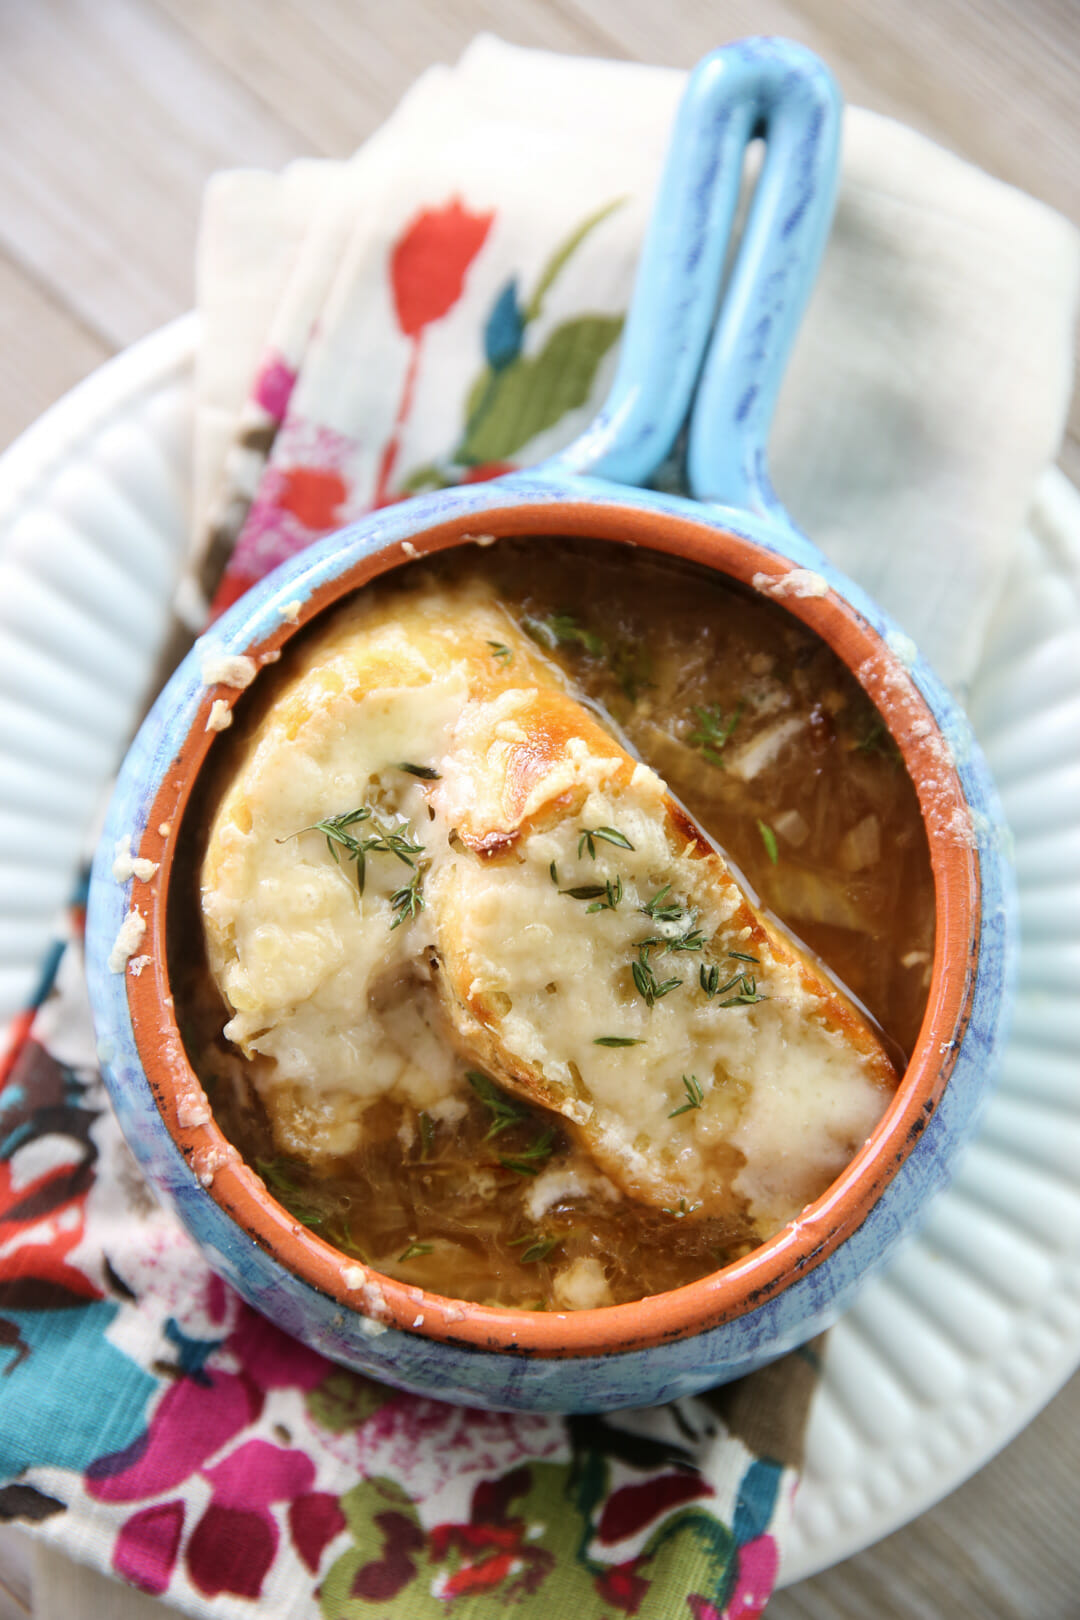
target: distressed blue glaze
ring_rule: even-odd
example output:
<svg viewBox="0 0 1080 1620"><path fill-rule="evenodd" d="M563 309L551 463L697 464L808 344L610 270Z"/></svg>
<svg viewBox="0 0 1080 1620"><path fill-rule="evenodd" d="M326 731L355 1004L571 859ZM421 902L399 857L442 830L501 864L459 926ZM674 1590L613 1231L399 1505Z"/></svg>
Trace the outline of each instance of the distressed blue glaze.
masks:
<svg viewBox="0 0 1080 1620"><path fill-rule="evenodd" d="M692 75L678 113L609 398L593 424L552 465L635 485L646 484L687 424L686 482L693 497L784 517L765 474L763 453L785 364L824 248L835 201L841 121L840 97L829 71L812 53L785 40L749 39L708 56ZM729 246L747 143L759 129L764 137L764 158L741 241L717 313L716 296Z"/></svg>
<svg viewBox="0 0 1080 1620"><path fill-rule="evenodd" d="M103 1070L122 1128L148 1176L216 1268L258 1309L333 1359L405 1389L492 1408L589 1411L653 1404L740 1376L804 1342L834 1320L917 1224L975 1128L1004 1038L1016 961L1015 899L1003 815L984 760L952 698L903 633L856 584L837 571L791 523L771 494L765 469L765 437L783 362L821 249L832 201L838 113L826 70L801 48L774 41L751 41L709 57L693 76L675 136L679 162L669 167L643 261L639 298L655 301L656 339L636 303L612 396L594 426L568 451L541 467L484 484L430 494L385 510L310 548L255 587L204 636L159 696L123 765L92 875L87 931L88 971ZM129 832L137 849L155 796L204 698L199 664L208 647L241 653L280 628L282 607L337 580L368 559L451 519L497 534L506 515L524 506L547 508L542 525L554 533L574 528L564 509L583 500L616 523L627 511L694 521L703 532L741 535L794 566L816 570L902 659L950 744L976 831L981 874L982 936L970 1019L943 1097L918 1142L857 1231L823 1261L765 1302L723 1326L647 1349L555 1361L459 1346L392 1329L370 1337L361 1318L305 1284L241 1232L194 1176L162 1123L138 1055L128 1010L125 975L109 973L106 961L130 900L110 876L113 841ZM784 159L763 171L764 201L751 216L739 303L712 317L743 146L763 118ZM638 488L665 457L688 415L692 486L708 503Z"/></svg>

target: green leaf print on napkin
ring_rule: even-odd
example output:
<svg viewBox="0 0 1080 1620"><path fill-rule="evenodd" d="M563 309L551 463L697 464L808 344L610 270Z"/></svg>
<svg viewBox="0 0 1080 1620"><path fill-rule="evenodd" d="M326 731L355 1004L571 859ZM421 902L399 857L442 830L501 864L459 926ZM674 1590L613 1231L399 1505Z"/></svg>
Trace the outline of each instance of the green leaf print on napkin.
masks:
<svg viewBox="0 0 1080 1620"><path fill-rule="evenodd" d="M539 434L556 425L567 413L587 403L600 363L621 335L623 315L585 314L561 323L549 333L538 354L527 356L523 351L528 328L540 317L548 292L587 237L626 200L619 197L588 215L560 242L545 262L530 298L523 305L514 275L498 291L481 335L485 366L469 389L465 404L465 425L460 440L446 458L415 467L397 487L398 497L507 471L507 460Z"/></svg>
<svg viewBox="0 0 1080 1620"><path fill-rule="evenodd" d="M524 1620L549 1620L574 1614L578 1620L607 1620L615 1614L657 1613L718 1615L731 1585L736 1547L731 1530L703 1506L688 1506L663 1516L628 1563L609 1563L593 1555L590 1545L606 1528L599 1512L607 1492L596 1502L584 1500L570 1464L533 1460L475 1484L468 1519L423 1528L414 1503L398 1483L382 1475L360 1483L339 1499L353 1544L339 1555L320 1583L319 1598L324 1620L366 1620L375 1607L416 1620L441 1620L456 1601L466 1603L469 1614L510 1612ZM663 1501L656 1500L656 1515L663 1515Z"/></svg>
<svg viewBox="0 0 1080 1620"><path fill-rule="evenodd" d="M341 1369L333 1372L305 1397L309 1414L316 1423L335 1434L349 1431L368 1418L391 1398L387 1388L352 1371Z"/></svg>
<svg viewBox="0 0 1080 1620"><path fill-rule="evenodd" d="M467 402L468 426L456 456L468 464L504 460L587 401L599 363L621 334L622 316L585 315L556 327L536 358L519 357L497 373L486 368L473 386Z"/></svg>

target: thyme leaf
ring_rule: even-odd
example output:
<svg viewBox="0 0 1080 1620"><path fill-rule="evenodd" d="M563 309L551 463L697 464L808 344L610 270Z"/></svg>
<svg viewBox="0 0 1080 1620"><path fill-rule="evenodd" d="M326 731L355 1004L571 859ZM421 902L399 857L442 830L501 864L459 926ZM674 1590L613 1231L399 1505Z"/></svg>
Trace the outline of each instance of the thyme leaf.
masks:
<svg viewBox="0 0 1080 1620"><path fill-rule="evenodd" d="M543 618L527 616L521 620L522 628L539 644L553 650L560 645L577 645L592 657L602 657L605 652L605 643L601 637L582 627L574 617L567 613L559 612L550 614Z"/></svg>
<svg viewBox="0 0 1080 1620"><path fill-rule="evenodd" d="M392 932L407 921L411 921L426 905L422 887L425 867L421 866L414 874L410 882L392 893L390 898L392 907L396 913L395 919L389 927Z"/></svg>
<svg viewBox="0 0 1080 1620"><path fill-rule="evenodd" d="M502 1167L520 1175L533 1176L538 1174L541 1166L550 1158L554 1144L554 1131L546 1130L523 1150L510 1156L500 1157L499 1161Z"/></svg>
<svg viewBox="0 0 1080 1620"><path fill-rule="evenodd" d="M441 779L440 773L430 767L407 762L402 762L397 765L397 769L421 779L432 781Z"/></svg>
<svg viewBox="0 0 1080 1620"><path fill-rule="evenodd" d="M668 901L667 897L671 891L671 884L666 884L645 904L639 907L639 911L656 921L676 921L685 915L685 907L680 903Z"/></svg>
<svg viewBox="0 0 1080 1620"><path fill-rule="evenodd" d="M672 1207L663 1207L662 1212L670 1215L676 1218L683 1218L689 1215L700 1206L698 1202L688 1205L685 1197L681 1197L678 1206Z"/></svg>
<svg viewBox="0 0 1080 1620"><path fill-rule="evenodd" d="M629 642L619 642L609 655L609 664L613 675L623 694L630 703L635 703L641 689L654 686L652 679L653 669L650 656L644 649Z"/></svg>
<svg viewBox="0 0 1080 1620"><path fill-rule="evenodd" d="M521 1256L522 1263L534 1263L546 1259L562 1240L559 1236L545 1237L539 1234L529 1234L511 1242L510 1247L526 1246Z"/></svg>
<svg viewBox="0 0 1080 1620"><path fill-rule="evenodd" d="M343 847L351 858L356 858L360 849L359 841L349 833L348 829L369 820L372 814L370 807L362 806L307 826L277 841L282 843L312 831L321 832L326 839L328 849L335 862L339 862L337 846Z"/></svg>
<svg viewBox="0 0 1080 1620"><path fill-rule="evenodd" d="M492 640L488 640L487 644L492 650L493 657L498 661L507 664L513 659L513 654L511 649L505 644Z"/></svg>
<svg viewBox="0 0 1080 1620"><path fill-rule="evenodd" d="M682 1079L683 1086L687 1097L687 1101L669 1113L667 1118L675 1118L691 1110L703 1106L704 1094L696 1076L683 1074Z"/></svg>
<svg viewBox="0 0 1080 1620"><path fill-rule="evenodd" d="M614 881L609 880L601 884L583 885L568 889L559 890L561 894L582 901L593 901L587 908L587 913L591 914L604 910L616 910L623 897L622 877L616 876Z"/></svg>
<svg viewBox="0 0 1080 1620"><path fill-rule="evenodd" d="M696 729L688 735L687 740L690 746L696 747L709 762L722 767L724 763L720 753L730 738L742 713L744 705L740 702L726 719L719 705L704 706L694 705L692 711L697 718L698 724Z"/></svg>
<svg viewBox="0 0 1080 1620"><path fill-rule="evenodd" d="M726 996L730 990L736 993L719 1003L721 1007L752 1005L769 998L757 991L755 976L744 969L738 971L724 983L720 984L720 968L715 964L702 964L699 969L699 984L706 995L711 999L719 995ZM757 959L729 951L728 956L735 956L738 960L756 963Z"/></svg>
<svg viewBox="0 0 1080 1620"><path fill-rule="evenodd" d="M663 981L659 981L649 961L647 946L640 946L638 957L630 964L634 986L650 1008L660 999L682 984L683 980L679 978L673 978Z"/></svg>
<svg viewBox="0 0 1080 1620"><path fill-rule="evenodd" d="M435 1143L435 1123L431 1115L425 1111L421 1111L418 1116L421 1145L420 1157L422 1162L429 1160Z"/></svg>
<svg viewBox="0 0 1080 1620"><path fill-rule="evenodd" d="M551 881L554 886L558 887L559 883L559 879L557 870L556 861L552 860L549 867L549 873Z"/></svg>
<svg viewBox="0 0 1080 1620"><path fill-rule="evenodd" d="M603 896L587 907L587 914L591 914L606 910L616 911L623 897L623 889L621 879L617 874L614 883L607 881L604 886Z"/></svg>
<svg viewBox="0 0 1080 1620"><path fill-rule="evenodd" d="M719 1005L723 1008L735 1006L752 1005L767 999L763 994L757 993L752 978L748 983L748 988L733 996L722 1001Z"/></svg>
<svg viewBox="0 0 1080 1620"><path fill-rule="evenodd" d="M747 953L728 950L727 956L734 959L758 965L760 965L760 959Z"/></svg>
<svg viewBox="0 0 1080 1620"><path fill-rule="evenodd" d="M581 828L578 846L578 859L582 857L583 851L587 849L590 858L596 859L595 839L600 839L625 850L633 851L635 847L627 837L617 829L610 827L598 827L593 829Z"/></svg>
<svg viewBox="0 0 1080 1620"><path fill-rule="evenodd" d="M434 1245L430 1243L412 1242L398 1258L398 1263L404 1262L420 1256L433 1252Z"/></svg>
<svg viewBox="0 0 1080 1620"><path fill-rule="evenodd" d="M889 732L885 723L881 716L875 714L865 734L855 744L856 750L869 754L879 754L895 763L899 763L902 757L897 744Z"/></svg>
<svg viewBox="0 0 1080 1620"><path fill-rule="evenodd" d="M412 867L416 864L412 857L423 852L423 845L412 840L410 828L406 822L400 822L389 828L383 823L374 821L376 831L373 837L364 841L365 851L390 853L405 865Z"/></svg>
<svg viewBox="0 0 1080 1620"><path fill-rule="evenodd" d="M592 1043L598 1046L608 1048L620 1048L631 1047L638 1044L644 1044L643 1039L620 1036L604 1036L595 1038Z"/></svg>
<svg viewBox="0 0 1080 1620"><path fill-rule="evenodd" d="M768 858L773 865L778 864L779 854L776 836L771 826L758 817L757 824Z"/></svg>
<svg viewBox="0 0 1080 1620"><path fill-rule="evenodd" d="M284 843L307 832L321 832L326 839L328 849L336 864L340 864L338 849L344 849L347 858L355 861L357 886L360 893L364 894L366 875L366 855L372 852L382 852L390 854L409 867L416 867L413 857L423 852L423 845L414 841L407 821L389 825L376 818L370 806L361 806L302 828L277 842ZM372 835L358 839L349 829L371 822Z"/></svg>
<svg viewBox="0 0 1080 1620"><path fill-rule="evenodd" d="M311 1229L324 1226L328 1218L327 1212L304 1201L303 1190L295 1178L292 1166L280 1160L267 1160L257 1159L256 1169L266 1185L299 1223Z"/></svg>
<svg viewBox="0 0 1080 1620"><path fill-rule="evenodd" d="M500 1088L485 1073L478 1071L467 1071L465 1077L474 1092L492 1115L492 1123L483 1140L490 1140L512 1125L518 1124L528 1118L528 1111Z"/></svg>

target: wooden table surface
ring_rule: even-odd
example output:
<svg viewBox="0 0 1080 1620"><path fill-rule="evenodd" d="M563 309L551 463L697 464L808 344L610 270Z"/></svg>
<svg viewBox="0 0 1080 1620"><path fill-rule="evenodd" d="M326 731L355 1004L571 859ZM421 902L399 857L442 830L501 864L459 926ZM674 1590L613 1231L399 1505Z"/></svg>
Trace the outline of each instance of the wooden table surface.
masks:
<svg viewBox="0 0 1080 1620"><path fill-rule="evenodd" d="M453 60L477 30L553 50L689 66L709 49L741 34L775 32L802 40L830 61L849 99L901 119L1080 221L1080 3L1076 0L662 0L430 0L0 0L0 448L98 363L191 305L194 233L203 181L217 168L243 163L276 168L298 154L347 155L383 119L415 75L432 62ZM1080 1613L1080 1382L1076 1378L1016 1442L945 1503L877 1546L773 1599L769 1620L1076 1620ZM79 1614L150 1616L163 1610L81 1571L76 1580L55 1553L35 1555L19 1531L0 1531L0 1620L33 1612L52 1620L80 1593ZM1060 464L1080 483L1080 410L1075 401Z"/></svg>

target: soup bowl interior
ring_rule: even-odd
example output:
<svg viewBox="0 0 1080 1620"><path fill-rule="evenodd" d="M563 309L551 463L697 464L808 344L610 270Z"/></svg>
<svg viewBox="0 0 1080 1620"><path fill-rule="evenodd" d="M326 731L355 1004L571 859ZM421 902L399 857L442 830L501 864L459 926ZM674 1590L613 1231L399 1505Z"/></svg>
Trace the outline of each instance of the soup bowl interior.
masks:
<svg viewBox="0 0 1080 1620"><path fill-rule="evenodd" d="M368 1366L365 1354L387 1329L460 1349L555 1361L647 1350L739 1322L823 1266L863 1225L922 1141L965 1045L982 975L985 1006L1002 1008L1007 969L1004 939L986 953L984 891L993 807L957 711L930 675L913 675L913 649L876 614L852 603L860 594L822 563L820 575L778 534L696 511L689 504L614 492L609 499L502 499L494 487L483 505L448 502L407 522L399 515L336 536L271 576L205 636L158 701L125 765L94 876L89 935L91 989L107 1078L134 1150L217 1265L258 1307L338 1357ZM684 1287L629 1303L573 1312L500 1309L423 1291L351 1260L304 1226L279 1204L215 1124L188 1056L176 1016L166 937L172 895L184 878L175 860L185 815L217 734L206 726L213 701L245 704L246 693L202 684L199 659L207 644L249 655L258 666L278 660L294 637L357 589L413 559L498 536L559 534L678 556L773 597L833 649L881 713L914 784L930 851L936 912L935 945L926 1013L905 1074L877 1128L821 1198L745 1258ZM149 959L140 973L110 974L104 963L127 907L106 872L114 840L126 832L138 854L159 864L156 876L132 897L147 925L138 950ZM244 1238L251 1264L238 1265L213 1238L223 1216ZM764 1336L759 1361L820 1327L820 1311L781 1341ZM985 1015L977 1038L987 1051L994 1043L993 1015ZM893 1212L897 1231L916 1217L909 1208ZM332 1320L336 1339L314 1325ZM207 1225L199 1211L218 1211ZM399 1379L416 1388L417 1373Z"/></svg>

